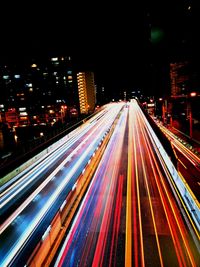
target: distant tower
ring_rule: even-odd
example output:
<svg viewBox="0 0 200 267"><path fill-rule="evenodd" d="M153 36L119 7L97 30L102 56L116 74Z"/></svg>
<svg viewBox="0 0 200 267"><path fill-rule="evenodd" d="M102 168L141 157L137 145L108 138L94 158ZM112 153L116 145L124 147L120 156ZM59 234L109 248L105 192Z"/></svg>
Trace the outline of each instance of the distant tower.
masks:
<svg viewBox="0 0 200 267"><path fill-rule="evenodd" d="M86 114L91 113L94 111L96 102L95 83L94 82L94 73L92 72L87 71L85 72L79 72L77 75L78 87L79 95L80 113L82 114Z"/></svg>

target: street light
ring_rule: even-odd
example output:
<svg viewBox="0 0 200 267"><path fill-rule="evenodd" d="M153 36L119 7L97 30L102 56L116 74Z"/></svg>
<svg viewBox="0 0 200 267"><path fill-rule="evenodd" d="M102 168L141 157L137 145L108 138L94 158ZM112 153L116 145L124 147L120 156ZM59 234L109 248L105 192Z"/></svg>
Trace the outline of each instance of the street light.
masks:
<svg viewBox="0 0 200 267"><path fill-rule="evenodd" d="M195 92L191 92L190 95L192 97L194 97L198 94Z"/></svg>
<svg viewBox="0 0 200 267"><path fill-rule="evenodd" d="M167 120L166 116L168 111L168 106L167 99L163 99L161 98L158 100L163 102L162 105L162 116L163 124L166 125L167 124Z"/></svg>
<svg viewBox="0 0 200 267"><path fill-rule="evenodd" d="M189 118L190 132L190 138L194 137L193 136L193 130L192 123L193 119L192 116L193 118L192 113L192 108L191 101L189 102L187 101L188 108L187 106L187 108L189 112ZM190 97L194 97L198 94L195 92L191 92L190 95Z"/></svg>
<svg viewBox="0 0 200 267"><path fill-rule="evenodd" d="M61 108L61 118L63 124L64 122L65 114L67 107L66 105L62 105Z"/></svg>

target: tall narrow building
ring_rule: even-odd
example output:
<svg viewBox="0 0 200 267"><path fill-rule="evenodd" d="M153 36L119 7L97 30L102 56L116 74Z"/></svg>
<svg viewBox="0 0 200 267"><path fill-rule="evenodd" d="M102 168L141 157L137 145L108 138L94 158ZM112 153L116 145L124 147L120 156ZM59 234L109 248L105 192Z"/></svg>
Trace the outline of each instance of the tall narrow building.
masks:
<svg viewBox="0 0 200 267"><path fill-rule="evenodd" d="M175 63L170 63L170 71L171 89L171 95L174 96L180 95L184 95L188 93L189 72L188 66L188 62L179 62Z"/></svg>
<svg viewBox="0 0 200 267"><path fill-rule="evenodd" d="M92 72L87 71L85 72L80 72L77 74L78 88L79 95L80 113L82 114L86 114L91 113L94 111L96 102L95 83L94 82L94 73Z"/></svg>

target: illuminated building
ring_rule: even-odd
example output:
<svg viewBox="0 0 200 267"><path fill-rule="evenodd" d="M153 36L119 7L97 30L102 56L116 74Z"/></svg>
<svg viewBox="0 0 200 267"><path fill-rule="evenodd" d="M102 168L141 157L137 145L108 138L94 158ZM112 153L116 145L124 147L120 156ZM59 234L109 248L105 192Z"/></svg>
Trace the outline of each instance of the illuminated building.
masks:
<svg viewBox="0 0 200 267"><path fill-rule="evenodd" d="M86 114L91 113L94 111L96 102L96 97L94 79L94 73L92 72L86 71L88 72L80 72L77 74L78 88L79 95L80 113L82 114Z"/></svg>
<svg viewBox="0 0 200 267"><path fill-rule="evenodd" d="M0 73L1 100L0 105L4 105L4 112L8 112L8 110L15 109L18 116L18 125L23 125L46 123L51 123L56 121L59 119L65 121L63 117L62 106L66 107L65 117L70 118L68 113L72 108L78 112L79 112L79 103L77 81L76 73L74 71L70 57L51 57L51 58L32 60L32 62L27 62L21 66L9 65L1 66ZM15 126L17 126L16 122Z"/></svg>

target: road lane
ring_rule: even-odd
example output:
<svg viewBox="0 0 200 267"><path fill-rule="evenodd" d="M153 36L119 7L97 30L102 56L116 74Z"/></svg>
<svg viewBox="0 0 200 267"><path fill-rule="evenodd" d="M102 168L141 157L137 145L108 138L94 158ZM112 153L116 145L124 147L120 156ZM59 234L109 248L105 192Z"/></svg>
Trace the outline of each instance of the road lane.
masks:
<svg viewBox="0 0 200 267"><path fill-rule="evenodd" d="M143 235L145 266L147 263L151 266L177 266L181 265L186 266L196 266L196 264L199 260L198 252L194 249L195 245L191 245L194 241L189 233L189 229L180 215L179 207L175 201L168 183L168 179L166 179L166 175L163 171L164 166L163 166L158 162L162 160L154 144L145 122L146 119L135 102L134 112L136 117L134 135L137 141L135 144L138 157L137 159L140 163L140 173L139 182L141 205L141 216ZM166 248L166 242L168 245L170 253L167 253ZM147 250L151 246L151 253Z"/></svg>
<svg viewBox="0 0 200 267"><path fill-rule="evenodd" d="M200 261L199 252L197 244L190 231L190 226L186 222L182 213L182 209L176 199L169 183L170 179L170 174L163 159L160 154L155 144L155 142L147 125L147 121L138 104L135 100L128 106L128 116L126 120L126 126L120 126L121 134L114 139L115 134L110 141L88 192L69 232L54 266L187 266L200 266ZM122 225L124 225L125 233L125 242L121 242L121 248L117 244L121 237L119 232L123 229ZM126 152L120 146L121 138L124 138L123 144L128 142L128 148ZM127 170L127 182L124 178L124 173L120 170L126 166ZM124 203L121 191L125 192L126 200ZM119 255L124 255L123 261L120 261ZM125 208L126 212L126 217L122 216ZM122 162L124 164L116 164L115 161ZM113 259L114 254L117 260ZM123 113L126 114L125 108ZM124 181L122 184L122 176ZM127 153L125 157L124 152Z"/></svg>
<svg viewBox="0 0 200 267"><path fill-rule="evenodd" d="M31 194L38 186L49 174L53 170L64 160L64 158L70 155L73 156L73 150L80 144L84 141L93 129L94 125L99 125L97 124L101 122L97 120L102 117L108 111L105 109L89 121L71 133L69 139L69 135L62 139L62 143L59 143L59 147L55 149L50 153L39 160L31 166L5 184L1 187L0 202L0 211L1 217L0 222L2 222L3 218L8 216L12 211L17 208L17 205L20 205L27 196Z"/></svg>
<svg viewBox="0 0 200 267"><path fill-rule="evenodd" d="M115 123L115 129L96 172L71 226L55 264L57 266L187 266L200 266L200 253L182 213L182 208L175 197L172 188L170 174L162 157L156 146L145 117L136 101L124 107L119 118ZM70 160L66 158L42 189L38 191L28 204L0 235L0 244L5 244L0 249L0 265L5 265L12 262L18 266L24 266L27 258L23 254L31 251L30 247L36 245L44 234L56 213L68 194L72 190L77 178L83 170L96 149L103 136L110 128L120 109L118 105L115 115L111 112L104 118L99 119L99 124L95 124L88 133L88 138L77 151ZM18 255L20 250L24 252Z"/></svg>
<svg viewBox="0 0 200 267"><path fill-rule="evenodd" d="M28 256L25 249L34 247L41 238L46 229L47 225L49 225L53 218L65 199L67 195L72 189L77 179L98 147L106 133L110 128L119 112L122 106L122 104L116 107L98 122L98 125L93 125L93 129L84 140L83 144L79 145L74 151L74 155L69 162L68 157L61 163L57 170L55 169L53 173L46 179L48 180L43 186L41 183L41 187L29 200L25 206L19 207L21 209L17 215L12 220L8 220L6 227L3 228L0 237L0 242L1 246L0 253L0 265L6 265L14 261L21 265L25 264L26 260ZM23 252L23 257L20 255L22 254L21 249ZM29 242L30 238L32 242ZM20 253L18 258L19 251Z"/></svg>
<svg viewBox="0 0 200 267"><path fill-rule="evenodd" d="M123 159L123 148L127 115L127 109L120 118L112 137L109 143L94 177L91 185L84 199L81 207L76 217L63 246L55 266L114 266L117 264L116 260L118 249L118 240L120 228L120 221L122 209L123 186L124 182L124 173L121 172L121 166L127 163Z"/></svg>

